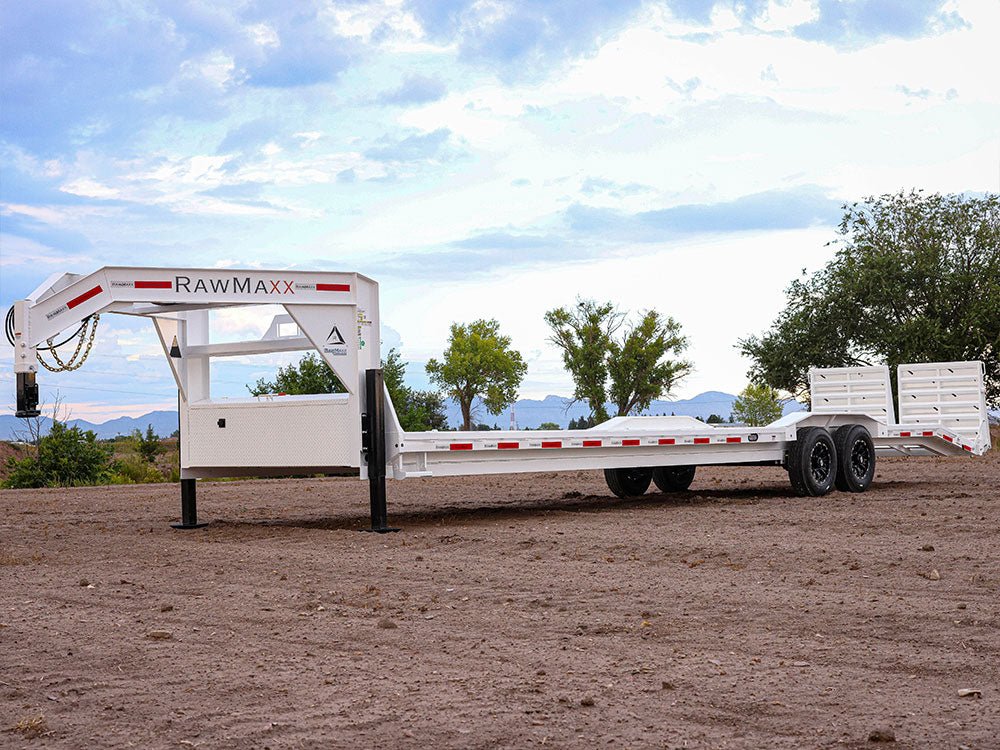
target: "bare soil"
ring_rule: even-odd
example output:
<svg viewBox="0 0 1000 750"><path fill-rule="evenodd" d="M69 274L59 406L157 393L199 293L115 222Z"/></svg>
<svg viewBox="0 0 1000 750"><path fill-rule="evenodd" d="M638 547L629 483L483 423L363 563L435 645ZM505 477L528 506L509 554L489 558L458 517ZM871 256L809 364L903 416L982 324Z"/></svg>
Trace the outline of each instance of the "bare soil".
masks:
<svg viewBox="0 0 1000 750"><path fill-rule="evenodd" d="M181 532L168 527L178 514L177 485L126 486L4 492L0 496L0 747L183 748L456 747L957 748L1000 748L1000 457L883 461L867 494L793 498L783 471L763 468L701 468L690 492L623 502L610 495L599 472L390 482L390 520L404 529L400 534L366 535L367 486L355 479L274 480L202 484L198 493L205 529Z"/></svg>

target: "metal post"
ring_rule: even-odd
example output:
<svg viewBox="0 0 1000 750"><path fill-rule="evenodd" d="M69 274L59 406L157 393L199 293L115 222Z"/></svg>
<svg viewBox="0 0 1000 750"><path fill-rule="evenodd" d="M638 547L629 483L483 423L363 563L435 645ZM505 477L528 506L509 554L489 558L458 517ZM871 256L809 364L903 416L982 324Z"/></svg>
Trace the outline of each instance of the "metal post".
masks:
<svg viewBox="0 0 1000 750"><path fill-rule="evenodd" d="M196 479L180 479L181 495L181 502L182 518L181 523L171 524L174 529L192 529L204 527L208 523L199 523L197 519L196 486Z"/></svg>
<svg viewBox="0 0 1000 750"><path fill-rule="evenodd" d="M173 528L185 530L204 527L208 523L197 523L197 492L196 479L180 478L181 500L181 523L170 524ZM178 390L178 449L179 463L181 453L180 394Z"/></svg>
<svg viewBox="0 0 1000 750"><path fill-rule="evenodd" d="M386 461L384 417L384 385L382 369L367 369L366 374L366 401L367 407L363 426L364 432L370 494L370 505L371 527L368 531L379 533L395 532L401 530L387 526L386 479L385 465Z"/></svg>

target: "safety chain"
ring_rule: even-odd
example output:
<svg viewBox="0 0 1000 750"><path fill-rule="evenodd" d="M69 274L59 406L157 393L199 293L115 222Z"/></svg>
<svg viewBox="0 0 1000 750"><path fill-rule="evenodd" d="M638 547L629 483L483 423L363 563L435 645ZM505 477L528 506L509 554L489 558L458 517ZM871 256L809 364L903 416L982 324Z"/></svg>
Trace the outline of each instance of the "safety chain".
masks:
<svg viewBox="0 0 1000 750"><path fill-rule="evenodd" d="M53 338L48 339L47 343L58 366L52 366L43 359L40 353L35 353L38 360L49 372L57 372L72 371L81 367L88 357L92 348L95 339L97 327L100 316L96 314L92 316L89 338L85 330L81 330L76 350L66 363L62 360L55 348L52 348ZM87 345L80 358L81 350L86 338Z"/></svg>

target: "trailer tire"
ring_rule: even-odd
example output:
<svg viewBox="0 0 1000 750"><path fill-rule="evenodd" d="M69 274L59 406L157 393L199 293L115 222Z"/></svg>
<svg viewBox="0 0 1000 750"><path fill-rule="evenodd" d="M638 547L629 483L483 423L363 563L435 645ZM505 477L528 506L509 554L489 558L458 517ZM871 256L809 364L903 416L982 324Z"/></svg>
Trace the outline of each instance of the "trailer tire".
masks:
<svg viewBox="0 0 1000 750"><path fill-rule="evenodd" d="M835 483L837 490L857 493L865 491L870 485L874 477L876 458L875 448L869 432L862 424L849 424L838 428L834 434L834 440L838 461Z"/></svg>
<svg viewBox="0 0 1000 750"><path fill-rule="evenodd" d="M605 469L604 474L608 486L615 495L623 499L641 496L647 491L653 476L652 470L648 468L621 468L619 469Z"/></svg>
<svg viewBox="0 0 1000 750"><path fill-rule="evenodd" d="M652 480L661 492L666 493L684 491L689 488L695 475L696 466L668 466L654 468L652 474Z"/></svg>
<svg viewBox="0 0 1000 750"><path fill-rule="evenodd" d="M795 440L790 447L786 466L792 486L798 496L821 496L829 493L835 484L837 473L837 450L833 437L827 429L818 427L807 427L799 430Z"/></svg>

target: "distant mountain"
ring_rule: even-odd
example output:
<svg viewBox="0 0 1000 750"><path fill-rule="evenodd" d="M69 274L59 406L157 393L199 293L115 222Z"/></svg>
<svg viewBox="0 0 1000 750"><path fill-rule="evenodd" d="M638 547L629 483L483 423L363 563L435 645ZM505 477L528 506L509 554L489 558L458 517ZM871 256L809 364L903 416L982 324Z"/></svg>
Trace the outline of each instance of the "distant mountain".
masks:
<svg viewBox="0 0 1000 750"><path fill-rule="evenodd" d="M588 416L589 410L583 402L570 405L570 399L549 394L543 400L521 399L516 403L514 409L518 429L535 429L545 422L555 423L564 428L568 426L570 420ZM129 434L136 429L145 432L147 425L152 425L154 432L161 437L168 437L177 429L178 416L176 411L154 411L139 417L122 417L98 424L79 419L69 420L70 425L94 431L98 438L106 439ZM673 401L657 400L642 414L689 416L706 419L713 413L728 421L736 395L710 390L692 398ZM26 432L23 421L4 413L0 418L0 440L15 440ZM478 413L475 418L476 422L507 429L510 424L510 409L506 409L498 416L488 414L482 404L477 402ZM457 402L446 400L446 413L449 425L454 428L461 426L461 413ZM784 414L803 410L805 406L795 401L785 403ZM42 417L43 433L48 431L52 420ZM990 411L991 421L1000 421L1000 411ZM608 405L609 413L614 410Z"/></svg>
<svg viewBox="0 0 1000 750"><path fill-rule="evenodd" d="M544 422L558 423L564 429L571 420L589 416L589 407L583 402L572 403L568 398L550 395L541 400L521 399L514 406L516 423L519 429L535 429ZM644 415L670 415L700 417L707 420L710 415L715 414L728 421L736 395L715 391L709 391L689 399L671 400L654 400L649 409L642 411ZM489 414L478 399L474 406L474 421L491 426L495 425L503 429L510 428L510 408L495 416ZM445 404L449 426L456 427L461 425L461 410L456 402L449 400ZM785 413L803 410L805 406L792 400L783 407ZM615 414L614 406L607 404L609 413Z"/></svg>
<svg viewBox="0 0 1000 750"><path fill-rule="evenodd" d="M81 419L68 420L67 425L78 426L83 430L91 430L101 439L113 438L119 435L128 435L136 429L145 432L148 425L152 425L154 432L161 437L169 437L178 427L178 415L176 411L155 411L136 418L128 417L121 417L97 424ZM0 440L15 440L27 432L23 420L18 419L11 414L2 414L0 418ZM51 418L41 416L42 432L47 433L51 426Z"/></svg>
<svg viewBox="0 0 1000 750"><path fill-rule="evenodd" d="M589 410L585 403L572 403L567 398L550 395L541 400L521 399L513 406L518 429L534 429L546 422L554 423L565 429L571 420L588 416ZM121 417L97 424L81 419L68 420L68 425L95 432L98 438L106 439L129 434L137 428L144 433L148 425L152 425L154 432L161 437L167 437L177 429L178 416L176 411L154 411L139 417ZM728 421L736 395L710 390L692 398L673 401L657 400L642 414L689 416L706 419L713 413ZM477 401L474 407L477 422L506 429L510 424L510 408L495 416L487 413L484 406ZM23 422L10 414L0 415L0 440L14 440L26 431ZM454 428L461 426L461 413L457 402L446 400L446 413L449 425ZM804 409L802 405L794 401L785 405L785 413ZM52 420L42 417L43 432L47 432ZM615 410L608 404L609 414Z"/></svg>

